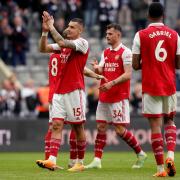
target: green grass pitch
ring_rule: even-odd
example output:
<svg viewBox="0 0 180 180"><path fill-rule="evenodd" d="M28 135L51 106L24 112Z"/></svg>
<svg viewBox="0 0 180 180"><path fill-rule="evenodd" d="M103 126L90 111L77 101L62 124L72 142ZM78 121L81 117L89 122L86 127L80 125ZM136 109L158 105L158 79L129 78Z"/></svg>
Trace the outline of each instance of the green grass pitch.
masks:
<svg viewBox="0 0 180 180"><path fill-rule="evenodd" d="M148 153L148 158L143 168L141 169L131 169L132 164L135 162L136 158L135 154L132 152L105 152L102 162L102 169L99 170L95 169L88 170L81 172L72 173L67 171L68 155L70 153L63 153L59 152L58 165L62 166L66 169L55 171L51 171L37 167L35 160L43 158L43 153L0 153L0 180L67 180L111 180L148 180L153 179L151 180L158 179L151 176L156 172L155 162L152 153ZM177 180L180 179L180 152L177 152L175 156L176 160L175 159L177 173L175 177L166 177L165 179ZM93 157L93 153L86 153L85 164L89 163Z"/></svg>

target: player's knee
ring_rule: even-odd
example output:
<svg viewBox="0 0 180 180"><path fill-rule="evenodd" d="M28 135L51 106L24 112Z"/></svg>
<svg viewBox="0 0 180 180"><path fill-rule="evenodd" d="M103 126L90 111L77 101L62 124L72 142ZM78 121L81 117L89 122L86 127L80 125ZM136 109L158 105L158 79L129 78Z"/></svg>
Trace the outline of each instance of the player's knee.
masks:
<svg viewBox="0 0 180 180"><path fill-rule="evenodd" d="M121 136L121 134L122 136L125 130L125 127L120 125L116 126L115 127L115 132L119 135Z"/></svg>
<svg viewBox="0 0 180 180"><path fill-rule="evenodd" d="M106 132L106 126L108 126L104 123L99 123L98 122L97 127L98 132L103 133L101 132Z"/></svg>
<svg viewBox="0 0 180 180"><path fill-rule="evenodd" d="M52 131L60 131L62 129L63 125L62 123L58 121L54 121L52 124Z"/></svg>

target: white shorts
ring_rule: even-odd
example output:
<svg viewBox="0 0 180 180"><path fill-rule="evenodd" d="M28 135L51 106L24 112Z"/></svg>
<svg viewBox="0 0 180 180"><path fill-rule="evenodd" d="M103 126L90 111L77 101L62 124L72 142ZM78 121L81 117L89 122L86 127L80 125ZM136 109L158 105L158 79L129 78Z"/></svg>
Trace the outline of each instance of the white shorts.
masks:
<svg viewBox="0 0 180 180"><path fill-rule="evenodd" d="M124 99L124 100L114 103L104 103L99 101L98 104L96 114L96 120L97 122L101 122L117 124L129 124L130 122L129 102L129 100L128 99Z"/></svg>
<svg viewBox="0 0 180 180"><path fill-rule="evenodd" d="M52 104L49 103L49 123L52 123Z"/></svg>
<svg viewBox="0 0 180 180"><path fill-rule="evenodd" d="M79 89L77 90L76 90L66 94L54 94L53 99L53 103L52 116L53 120L62 120L68 122L68 123L77 124L84 122L86 119L85 114L86 102L86 98L85 93L83 90Z"/></svg>
<svg viewBox="0 0 180 180"><path fill-rule="evenodd" d="M161 117L165 116L169 117L173 117L176 112L176 108L177 102L176 94L174 94L170 96L152 96L148 94L144 93L142 97L142 112L145 117Z"/></svg>

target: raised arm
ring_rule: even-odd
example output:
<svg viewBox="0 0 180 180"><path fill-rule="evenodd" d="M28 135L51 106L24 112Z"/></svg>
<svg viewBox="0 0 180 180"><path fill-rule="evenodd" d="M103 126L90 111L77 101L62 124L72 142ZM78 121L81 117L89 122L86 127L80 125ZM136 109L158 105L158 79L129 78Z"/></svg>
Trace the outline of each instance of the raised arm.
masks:
<svg viewBox="0 0 180 180"><path fill-rule="evenodd" d="M43 53L52 53L54 50L52 46L53 45L48 44L48 36L49 28L46 23L47 20L45 16L43 14L42 17L43 20L42 25L42 33L41 37L39 41L39 51Z"/></svg>
<svg viewBox="0 0 180 180"><path fill-rule="evenodd" d="M60 47L64 47L69 48L76 50L76 47L73 41L71 40L64 39L62 35L55 29L54 24L54 18L51 16L50 16L48 12L45 11L44 10L43 15L47 20L46 22L49 28L51 34L54 40Z"/></svg>

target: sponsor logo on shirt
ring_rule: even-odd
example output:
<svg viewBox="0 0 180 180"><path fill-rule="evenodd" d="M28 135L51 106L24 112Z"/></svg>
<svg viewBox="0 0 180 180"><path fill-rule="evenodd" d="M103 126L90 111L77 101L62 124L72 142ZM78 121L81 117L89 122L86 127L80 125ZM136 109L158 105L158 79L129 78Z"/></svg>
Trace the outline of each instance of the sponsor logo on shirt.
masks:
<svg viewBox="0 0 180 180"><path fill-rule="evenodd" d="M109 63L105 63L104 70L104 71L113 72L115 71L118 66L119 68L119 64L117 63L112 62L114 63L107 62Z"/></svg>

